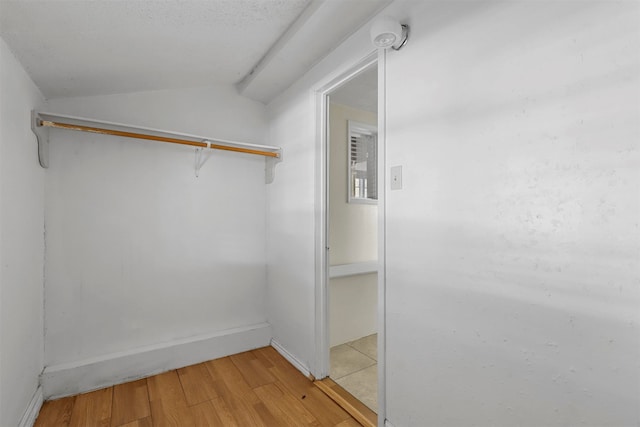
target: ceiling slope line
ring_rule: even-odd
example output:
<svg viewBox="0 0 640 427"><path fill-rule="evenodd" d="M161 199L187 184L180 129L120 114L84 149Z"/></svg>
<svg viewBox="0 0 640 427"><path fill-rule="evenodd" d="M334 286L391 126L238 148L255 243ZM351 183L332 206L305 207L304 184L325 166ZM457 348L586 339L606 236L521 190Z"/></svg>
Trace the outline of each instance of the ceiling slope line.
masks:
<svg viewBox="0 0 640 427"><path fill-rule="evenodd" d="M246 97L267 104L282 92L292 85L303 75L311 69L339 45L360 29L378 13L391 4L393 0L371 0L366 2L345 0L339 1L314 0L268 52L254 69L236 85L237 92Z"/></svg>
<svg viewBox="0 0 640 427"><path fill-rule="evenodd" d="M326 0L312 0L310 3L267 51L257 63L241 80L236 83L237 91L242 94L260 72L262 70L271 63L275 57L299 31L310 18L321 6Z"/></svg>

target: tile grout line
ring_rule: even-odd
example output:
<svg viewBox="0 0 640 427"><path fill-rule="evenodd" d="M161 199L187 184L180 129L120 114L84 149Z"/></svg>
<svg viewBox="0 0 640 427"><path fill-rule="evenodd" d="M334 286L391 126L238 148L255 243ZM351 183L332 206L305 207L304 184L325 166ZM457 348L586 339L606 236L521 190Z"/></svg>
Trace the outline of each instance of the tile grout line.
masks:
<svg viewBox="0 0 640 427"><path fill-rule="evenodd" d="M377 362L373 364L358 370L350 373L334 380L337 382L342 379L360 372L375 366L377 366Z"/></svg>
<svg viewBox="0 0 640 427"><path fill-rule="evenodd" d="M339 378L335 378L335 382L349 392L353 393L343 385L347 381L349 381L353 378L349 378L367 369L374 367L377 369L378 362L376 358L371 357L370 355L365 353L358 348L353 345L355 343L363 339L361 339L345 343L346 347L355 351L363 356L365 356L368 360L373 361L373 364L362 368L353 372L349 372L349 373ZM361 396L354 394L353 395L362 402ZM364 404L375 412L378 410L372 408ZM377 384L376 386L376 393L377 391Z"/></svg>
<svg viewBox="0 0 640 427"><path fill-rule="evenodd" d="M355 373L359 372L372 366L377 365L377 361L363 354L366 357L370 360L374 362L373 364L366 366L355 371L353 371L346 373L346 374L339 377L334 377L330 375L328 376L331 378L335 380L336 381L340 379Z"/></svg>
<svg viewBox="0 0 640 427"><path fill-rule="evenodd" d="M361 351L357 348L352 346L348 343L346 343L347 345L348 346L361 354L377 363L377 359L372 358L372 357L365 353Z"/></svg>
<svg viewBox="0 0 640 427"><path fill-rule="evenodd" d="M330 375L329 376L337 382L337 381L359 372L372 366L377 365L377 358L374 358L355 347L351 344L360 341L371 336L371 335L364 337L357 340L351 341L332 347L331 349L340 347L344 345L348 348L353 350L367 358L369 360L374 362L372 365L366 366L362 368L355 371L349 372L339 377L335 377ZM378 334L371 334L376 335ZM376 339L377 341L377 335Z"/></svg>
<svg viewBox="0 0 640 427"><path fill-rule="evenodd" d="M376 354L376 358L373 358L367 354L366 354L357 348L351 345L353 343L364 340L365 339L370 337L371 336L376 335L376 343L377 341L377 332L376 334L372 334L368 336L360 338L360 339L352 341L345 343L348 346L359 352L369 358L373 360L377 363L377 356Z"/></svg>

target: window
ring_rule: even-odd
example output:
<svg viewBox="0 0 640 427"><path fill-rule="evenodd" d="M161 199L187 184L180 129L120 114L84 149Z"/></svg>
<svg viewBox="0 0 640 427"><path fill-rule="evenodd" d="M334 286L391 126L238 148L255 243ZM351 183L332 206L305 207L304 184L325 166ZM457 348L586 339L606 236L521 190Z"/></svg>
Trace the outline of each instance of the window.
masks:
<svg viewBox="0 0 640 427"><path fill-rule="evenodd" d="M349 141L348 148L349 168L348 172L349 188L349 203L368 203L373 204L377 203L377 134L377 130L376 126L364 124L352 121L348 121L348 135Z"/></svg>

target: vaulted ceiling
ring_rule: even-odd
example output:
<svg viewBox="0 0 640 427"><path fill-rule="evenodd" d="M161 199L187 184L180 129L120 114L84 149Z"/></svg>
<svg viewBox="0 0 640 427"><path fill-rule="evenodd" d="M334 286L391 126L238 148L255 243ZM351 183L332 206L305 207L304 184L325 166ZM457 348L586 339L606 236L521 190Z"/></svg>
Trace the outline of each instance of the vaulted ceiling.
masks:
<svg viewBox="0 0 640 427"><path fill-rule="evenodd" d="M66 0L50 1L0 0L0 35L5 41L47 98L96 95L224 84L236 84L240 92L251 98L267 103L304 73L387 4L390 0L147 0L114 1L102 0Z"/></svg>

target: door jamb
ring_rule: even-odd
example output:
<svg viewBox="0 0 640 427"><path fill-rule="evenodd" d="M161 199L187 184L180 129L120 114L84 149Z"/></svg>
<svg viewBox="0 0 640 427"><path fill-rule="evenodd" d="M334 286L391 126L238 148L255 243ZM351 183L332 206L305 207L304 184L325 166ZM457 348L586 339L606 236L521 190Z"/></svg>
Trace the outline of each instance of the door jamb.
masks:
<svg viewBox="0 0 640 427"><path fill-rule="evenodd" d="M329 196L328 192L329 174L329 143L328 139L329 123L328 109L329 105L329 93L340 87L367 68L377 63L378 71L378 207L378 306L377 310L378 322L378 424L384 427L386 402L384 390L386 382L385 371L385 294L385 188L386 183L385 170L386 137L385 128L385 65L386 53L383 49L371 53L315 91L317 135L316 148L316 195L315 226L316 254L315 331L316 359L314 376L319 379L329 376L329 324L328 301L329 261L328 253L329 232Z"/></svg>

